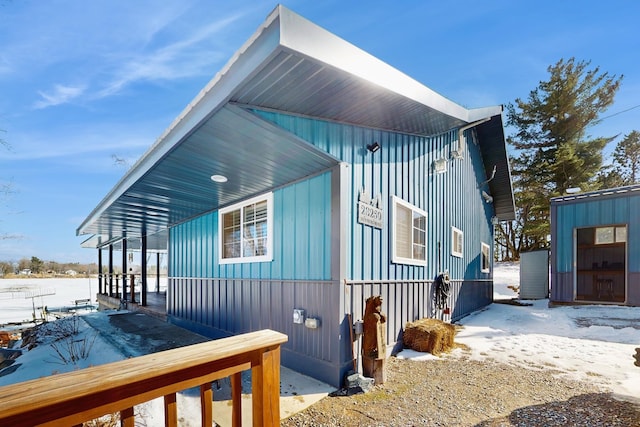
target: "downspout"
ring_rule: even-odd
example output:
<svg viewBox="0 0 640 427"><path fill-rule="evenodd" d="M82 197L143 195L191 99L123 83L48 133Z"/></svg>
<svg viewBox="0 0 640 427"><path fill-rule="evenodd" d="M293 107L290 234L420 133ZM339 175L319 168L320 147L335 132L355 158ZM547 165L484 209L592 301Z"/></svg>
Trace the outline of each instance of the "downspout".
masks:
<svg viewBox="0 0 640 427"><path fill-rule="evenodd" d="M491 120L491 116L486 118L473 122L458 129L458 147L454 150L451 151L451 157L455 159L462 159L464 154L465 140L464 133L465 131L485 122Z"/></svg>

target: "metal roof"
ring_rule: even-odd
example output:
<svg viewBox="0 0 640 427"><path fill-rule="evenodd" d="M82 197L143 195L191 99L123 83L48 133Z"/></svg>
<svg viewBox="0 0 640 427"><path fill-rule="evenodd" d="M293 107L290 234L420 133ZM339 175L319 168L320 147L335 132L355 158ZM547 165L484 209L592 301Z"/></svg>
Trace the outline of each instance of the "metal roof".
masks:
<svg viewBox="0 0 640 427"><path fill-rule="evenodd" d="M572 194L554 197L550 199L551 203L552 204L585 202L595 199L619 197L627 197L635 195L640 191L640 184L636 184L632 185L613 188L602 189L588 192Z"/></svg>
<svg viewBox="0 0 640 427"><path fill-rule="evenodd" d="M428 136L442 133L479 119L502 114L500 106L469 110L449 100L367 53L279 5L263 24L78 227L77 234L95 234L101 238L86 241L86 246L98 247L119 238L154 234L195 216L326 170L338 163L337 159L248 112L244 107L256 107L363 126ZM500 119L481 126L485 131L482 136L495 141L485 147L483 153L504 157L503 161L508 167L504 145L502 123ZM494 198L503 191L511 192L511 184L502 175L504 187L491 188ZM229 181L223 184L213 182L210 178L213 174L225 175Z"/></svg>

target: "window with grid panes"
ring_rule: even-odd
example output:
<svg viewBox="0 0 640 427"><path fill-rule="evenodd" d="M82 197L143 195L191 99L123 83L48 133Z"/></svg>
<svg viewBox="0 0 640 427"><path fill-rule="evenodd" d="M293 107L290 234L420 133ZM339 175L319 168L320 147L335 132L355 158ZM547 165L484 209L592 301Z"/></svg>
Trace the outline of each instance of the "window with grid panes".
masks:
<svg viewBox="0 0 640 427"><path fill-rule="evenodd" d="M220 210L220 263L246 262L260 262L272 260L271 250L272 206L272 193L261 196L252 199Z"/></svg>
<svg viewBox="0 0 640 427"><path fill-rule="evenodd" d="M421 265L426 265L426 223L427 213L395 196L392 196L392 261L395 263Z"/></svg>

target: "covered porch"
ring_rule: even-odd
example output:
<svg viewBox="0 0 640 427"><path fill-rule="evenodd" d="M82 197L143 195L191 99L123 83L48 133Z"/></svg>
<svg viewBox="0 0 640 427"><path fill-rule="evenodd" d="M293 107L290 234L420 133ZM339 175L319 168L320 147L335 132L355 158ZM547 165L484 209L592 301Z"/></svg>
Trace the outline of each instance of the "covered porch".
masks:
<svg viewBox="0 0 640 427"><path fill-rule="evenodd" d="M166 295L167 285L166 268L164 275L162 265L162 255L167 253L167 231L148 236L144 236L140 238L123 238L102 242L100 236L94 236L82 243L82 247L98 248L98 288L97 299L100 309L126 309L132 311L140 311L166 321ZM121 263L118 269L115 265L115 252L120 252ZM103 257L103 252L107 253L106 266Z"/></svg>
<svg viewBox="0 0 640 427"><path fill-rule="evenodd" d="M162 320L166 320L167 316L167 300L166 289L165 291L155 292L151 292L147 294L146 306L138 302L123 302L120 298L103 294L97 294L97 300L99 305L99 309L121 309L143 313ZM140 301L141 294L137 291L136 296L136 301Z"/></svg>

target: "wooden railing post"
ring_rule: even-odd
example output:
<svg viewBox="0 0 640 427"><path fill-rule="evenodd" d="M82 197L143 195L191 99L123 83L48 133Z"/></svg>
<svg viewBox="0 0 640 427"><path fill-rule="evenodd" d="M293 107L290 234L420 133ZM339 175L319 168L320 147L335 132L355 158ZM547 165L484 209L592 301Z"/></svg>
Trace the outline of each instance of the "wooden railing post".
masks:
<svg viewBox="0 0 640 427"><path fill-rule="evenodd" d="M201 414L201 426L212 426L213 422L212 409L213 394L211 384L210 382L200 385Z"/></svg>
<svg viewBox="0 0 640 427"><path fill-rule="evenodd" d="M177 412L176 393L172 393L164 396L164 403L165 423L165 427L177 427Z"/></svg>
<svg viewBox="0 0 640 427"><path fill-rule="evenodd" d="M280 396L280 348L279 346L272 349L268 349L260 353L256 365L252 367L252 413L254 426L279 426L280 416L279 402Z"/></svg>
<svg viewBox="0 0 640 427"><path fill-rule="evenodd" d="M242 401L241 395L242 391L241 376L241 372L238 372L231 375L231 382L232 404L232 427L241 427L242 423Z"/></svg>
<svg viewBox="0 0 640 427"><path fill-rule="evenodd" d="M134 411L133 407L130 407L120 412L120 423L121 427L135 427Z"/></svg>

